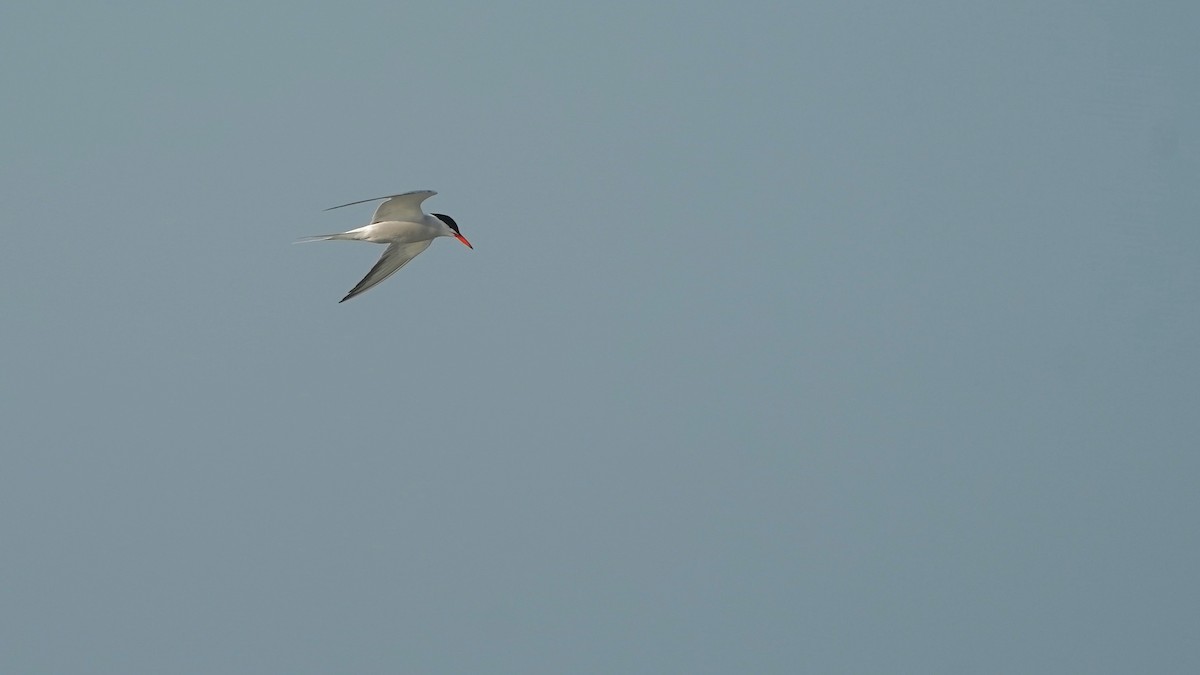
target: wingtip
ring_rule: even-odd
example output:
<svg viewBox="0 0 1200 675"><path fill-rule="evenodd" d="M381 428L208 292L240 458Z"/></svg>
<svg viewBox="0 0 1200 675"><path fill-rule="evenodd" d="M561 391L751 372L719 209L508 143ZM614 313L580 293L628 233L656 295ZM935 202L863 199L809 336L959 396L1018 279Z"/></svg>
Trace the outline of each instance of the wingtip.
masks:
<svg viewBox="0 0 1200 675"><path fill-rule="evenodd" d="M373 198L361 200L323 209L323 211L327 211L360 204L416 194L426 194L431 197L439 193L433 190L416 190L394 195L389 195Z"/></svg>

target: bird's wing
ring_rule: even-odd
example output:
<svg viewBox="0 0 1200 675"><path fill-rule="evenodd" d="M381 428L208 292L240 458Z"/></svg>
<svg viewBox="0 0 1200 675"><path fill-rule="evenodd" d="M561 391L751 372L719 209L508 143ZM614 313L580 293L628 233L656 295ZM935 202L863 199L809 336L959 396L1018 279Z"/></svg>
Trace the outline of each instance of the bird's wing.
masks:
<svg viewBox="0 0 1200 675"><path fill-rule="evenodd" d="M405 244L397 243L390 244L373 267L363 279L339 302L343 302L368 290L386 279L431 245L433 240L424 240Z"/></svg>
<svg viewBox="0 0 1200 675"><path fill-rule="evenodd" d="M325 211L379 200L379 199L387 199L377 208L371 224L388 221L420 222L424 215L421 208L421 204L424 200L437 194L434 190L420 190L402 194L357 201L325 209Z"/></svg>

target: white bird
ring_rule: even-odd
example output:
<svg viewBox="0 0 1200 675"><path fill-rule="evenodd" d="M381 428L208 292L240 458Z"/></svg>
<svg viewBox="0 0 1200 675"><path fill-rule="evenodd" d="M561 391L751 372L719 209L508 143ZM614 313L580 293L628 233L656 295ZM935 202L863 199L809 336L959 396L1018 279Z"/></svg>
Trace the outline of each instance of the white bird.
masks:
<svg viewBox="0 0 1200 675"><path fill-rule="evenodd" d="M446 214L425 214L420 206L423 201L438 193L429 189L390 196L362 200L329 208L328 210L384 199L375 212L370 224L346 232L302 238L295 243L332 240L354 240L389 245L371 270L339 303L359 295L383 281L427 248L435 238L445 236L454 237L469 248L474 248L461 233L455 220Z"/></svg>

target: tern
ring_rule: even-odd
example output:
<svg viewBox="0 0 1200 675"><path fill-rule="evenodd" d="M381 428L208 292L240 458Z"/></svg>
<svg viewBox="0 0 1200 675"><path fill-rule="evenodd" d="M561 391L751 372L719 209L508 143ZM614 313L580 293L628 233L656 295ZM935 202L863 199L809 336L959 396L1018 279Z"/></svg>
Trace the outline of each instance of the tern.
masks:
<svg viewBox="0 0 1200 675"><path fill-rule="evenodd" d="M384 199L375 212L370 224L345 232L301 238L296 243L335 240L363 241L388 245L379 259L363 279L338 302L343 302L363 293L386 279L427 248L438 237L453 237L469 248L474 248L461 233L454 219L444 214L425 214L421 207L423 201L438 193L431 190L421 190L401 194L362 200L325 209L326 211Z"/></svg>

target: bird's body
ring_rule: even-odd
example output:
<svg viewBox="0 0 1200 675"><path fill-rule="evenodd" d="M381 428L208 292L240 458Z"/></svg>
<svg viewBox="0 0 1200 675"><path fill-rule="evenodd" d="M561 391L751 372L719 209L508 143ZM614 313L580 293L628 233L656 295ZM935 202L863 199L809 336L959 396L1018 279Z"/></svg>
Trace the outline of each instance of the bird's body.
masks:
<svg viewBox="0 0 1200 675"><path fill-rule="evenodd" d="M470 248L474 248L459 231L455 220L443 214L425 214L420 203L438 193L426 190L360 201L333 207L329 210L382 199L386 199L377 209L370 224L345 232L307 237L298 242L337 240L363 241L388 245L382 256L364 278L339 303L362 293L383 281L428 247L436 237L446 236L453 237Z"/></svg>

